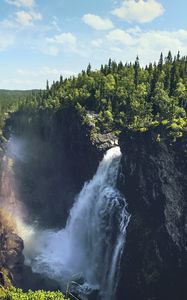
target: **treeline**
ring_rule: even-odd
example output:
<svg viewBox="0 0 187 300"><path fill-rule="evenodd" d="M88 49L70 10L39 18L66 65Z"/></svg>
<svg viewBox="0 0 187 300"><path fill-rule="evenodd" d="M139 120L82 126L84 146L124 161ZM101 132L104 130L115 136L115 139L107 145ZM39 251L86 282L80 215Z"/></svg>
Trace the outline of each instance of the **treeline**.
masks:
<svg viewBox="0 0 187 300"><path fill-rule="evenodd" d="M48 83L45 91L38 93L37 96L27 99L20 104L19 110L38 112L45 110L53 112L69 107L78 111L81 115L84 122L90 122L94 123L94 132L102 131L103 132L114 131L118 133L122 130L127 130L144 131L153 126L164 126L174 138L182 136L186 129L187 123L186 113L187 111L187 56L180 57L180 53L173 57L170 51L166 57L161 53L158 63L150 64L142 68L137 57L134 63L128 63L124 64L121 62L117 63L110 59L107 65L101 65L100 70L93 70L89 63L87 70L83 71L77 76L73 76L68 79L64 79L60 75L60 81L53 82L50 88Z"/></svg>
<svg viewBox="0 0 187 300"><path fill-rule="evenodd" d="M4 122L8 114L19 109L22 104L22 103L29 102L31 99L31 102L36 98L36 94L40 92L36 90L31 91L27 91L9 90L0 90L0 134L1 136L1 132L4 125Z"/></svg>

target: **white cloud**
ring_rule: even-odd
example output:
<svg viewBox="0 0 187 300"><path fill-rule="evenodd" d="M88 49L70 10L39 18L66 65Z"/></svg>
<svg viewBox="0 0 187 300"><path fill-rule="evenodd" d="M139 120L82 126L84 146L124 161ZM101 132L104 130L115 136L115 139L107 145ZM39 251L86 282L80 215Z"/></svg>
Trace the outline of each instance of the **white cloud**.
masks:
<svg viewBox="0 0 187 300"><path fill-rule="evenodd" d="M103 42L103 40L101 39L94 39L96 40L92 40L91 43L92 46L98 48L102 46Z"/></svg>
<svg viewBox="0 0 187 300"><path fill-rule="evenodd" d="M106 39L108 42L108 49L113 50L114 57L118 51L119 55L119 59L122 59L121 54L125 55L127 61L135 58L137 54L140 56L140 60L144 63L148 63L149 61L153 61L159 58L160 53L162 52L166 54L170 49L175 55L179 50L184 56L187 51L187 30L182 29L175 31L162 31L157 30L143 31L135 30L135 31L130 28L125 31L120 29L116 29L111 31L106 35ZM120 54L120 49L122 50Z"/></svg>
<svg viewBox="0 0 187 300"><path fill-rule="evenodd" d="M39 12L34 11L30 11L30 15L32 16L33 20L42 20L42 18L43 18L41 13Z"/></svg>
<svg viewBox="0 0 187 300"><path fill-rule="evenodd" d="M102 18L99 16L92 14L85 14L82 19L84 22L86 24L97 30L108 30L114 28L114 26L111 20L106 18Z"/></svg>
<svg viewBox="0 0 187 300"><path fill-rule="evenodd" d="M38 12L31 11L31 12L22 11L18 11L17 13L16 11L16 20L20 25L25 26L29 26L33 25L33 21L40 20L42 19L42 15Z"/></svg>
<svg viewBox="0 0 187 300"><path fill-rule="evenodd" d="M115 47L110 47L110 49L112 52L121 53L122 53L123 50L121 48Z"/></svg>
<svg viewBox="0 0 187 300"><path fill-rule="evenodd" d="M24 11L20 11L16 13L16 20L19 24L24 26L28 26L34 24L32 23L33 19L32 16L28 13Z"/></svg>
<svg viewBox="0 0 187 300"><path fill-rule="evenodd" d="M61 32L61 30L58 24L58 20L59 21L57 17L55 16L54 15L51 23L55 29L59 32Z"/></svg>
<svg viewBox="0 0 187 300"><path fill-rule="evenodd" d="M125 31L128 33L140 33L141 31L141 29L137 26L136 26L132 28L129 28Z"/></svg>
<svg viewBox="0 0 187 300"><path fill-rule="evenodd" d="M46 40L48 43L52 43L65 45L69 46L71 45L75 45L77 40L75 36L72 33L68 32L67 33L63 33L56 35L52 38L46 38Z"/></svg>
<svg viewBox="0 0 187 300"><path fill-rule="evenodd" d="M133 39L133 38L129 33L124 31L124 30L119 29L115 29L115 30L110 31L107 35L106 37L108 41L110 41L116 43L120 43L126 45L133 45L135 43L135 39Z"/></svg>
<svg viewBox="0 0 187 300"><path fill-rule="evenodd" d="M75 52L77 47L76 48L77 43L77 39L75 35L74 35L70 32L64 32L66 33L61 33L56 35L52 37L47 37L43 40L38 42L36 45L36 49L43 53L44 54L52 56L56 56L62 51L60 50Z"/></svg>
<svg viewBox="0 0 187 300"><path fill-rule="evenodd" d="M14 5L18 7L25 7L32 8L35 4L35 0L4 0L9 4Z"/></svg>
<svg viewBox="0 0 187 300"><path fill-rule="evenodd" d="M149 22L160 16L164 13L164 9L161 3L160 3L156 0L123 0L123 3L120 7L113 10L112 13L114 15L125 21L130 22L144 23Z"/></svg>

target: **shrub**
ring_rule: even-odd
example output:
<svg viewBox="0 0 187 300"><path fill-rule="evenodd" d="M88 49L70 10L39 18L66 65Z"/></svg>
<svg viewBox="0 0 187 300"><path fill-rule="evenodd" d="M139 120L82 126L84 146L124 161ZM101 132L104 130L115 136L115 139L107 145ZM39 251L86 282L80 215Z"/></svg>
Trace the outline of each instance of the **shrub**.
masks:
<svg viewBox="0 0 187 300"><path fill-rule="evenodd" d="M29 291L24 293L21 289L17 289L12 287L12 288L7 289L1 288L0 291L0 300L66 300L64 299L69 300L69 298L66 298L60 291L54 292L39 290L34 292L34 291L29 290Z"/></svg>

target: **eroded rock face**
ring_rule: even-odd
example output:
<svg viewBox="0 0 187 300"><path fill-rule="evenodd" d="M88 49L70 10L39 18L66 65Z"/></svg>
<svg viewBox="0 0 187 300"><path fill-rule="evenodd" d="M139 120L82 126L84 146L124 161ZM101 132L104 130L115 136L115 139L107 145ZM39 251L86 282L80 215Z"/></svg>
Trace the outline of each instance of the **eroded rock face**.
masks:
<svg viewBox="0 0 187 300"><path fill-rule="evenodd" d="M22 277L22 270L24 261L24 257L22 253L23 249L23 242L21 238L17 236L9 226L8 224L2 223L2 220L0 220L0 272L1 276L0 277L1 283L2 285L6 285L10 283L11 282L12 283L16 285L18 284ZM10 281L10 282L8 282L6 277L8 277ZM2 212L1 211L0 217L2 216ZM6 276L4 276L4 273L6 273Z"/></svg>
<svg viewBox="0 0 187 300"><path fill-rule="evenodd" d="M187 206L186 198L187 190L187 137L185 137L175 143L163 138L160 142L156 142L154 132L140 133L128 134L121 136L120 144L123 155L122 160L122 169L119 178L119 187L125 196L128 203L128 210L131 214L131 220L128 228L127 237L122 266L121 278L119 288L118 299L135 300L163 300L169 299L177 300L186 299L187 291Z"/></svg>

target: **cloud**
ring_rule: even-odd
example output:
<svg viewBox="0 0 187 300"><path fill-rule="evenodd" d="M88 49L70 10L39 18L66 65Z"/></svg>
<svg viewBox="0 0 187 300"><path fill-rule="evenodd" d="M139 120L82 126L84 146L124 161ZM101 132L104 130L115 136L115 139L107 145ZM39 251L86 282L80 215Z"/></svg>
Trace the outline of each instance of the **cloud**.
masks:
<svg viewBox="0 0 187 300"><path fill-rule="evenodd" d="M85 14L82 19L84 22L84 23L97 30L108 30L114 28L114 26L111 20L106 18L102 18L99 16L92 14Z"/></svg>
<svg viewBox="0 0 187 300"><path fill-rule="evenodd" d="M7 2L9 4L14 5L18 7L25 7L32 8L35 4L35 0L5 0L5 2Z"/></svg>
<svg viewBox="0 0 187 300"><path fill-rule="evenodd" d="M156 18L160 16L164 13L164 9L161 3L160 3L156 0L123 0L121 7L117 8L112 11L112 14L123 20L128 22L145 23L153 21Z"/></svg>
<svg viewBox="0 0 187 300"><path fill-rule="evenodd" d="M32 23L33 19L32 16L28 13L24 11L20 11L16 13L16 21L20 24L24 26L28 26L34 24Z"/></svg>
<svg viewBox="0 0 187 300"><path fill-rule="evenodd" d="M53 16L52 21L51 23L54 28L59 32L61 32L61 30L58 24L58 20L59 21L57 17L55 16Z"/></svg>
<svg viewBox="0 0 187 300"><path fill-rule="evenodd" d="M101 47L103 43L103 40L101 39L96 39L91 41L91 45L97 48Z"/></svg>
<svg viewBox="0 0 187 300"><path fill-rule="evenodd" d="M66 33L61 33L56 35L52 37L47 37L41 41L39 41L36 45L36 49L37 49L44 54L52 56L57 56L61 51L61 50L74 52L76 51L76 47L77 39L75 35L74 35L70 32L64 32Z"/></svg>
<svg viewBox="0 0 187 300"><path fill-rule="evenodd" d="M160 53L163 52L167 55L167 53L170 49L173 53L181 52L184 56L187 51L187 30L181 29L174 31L170 31L152 30L142 31L136 28L130 28L126 30L117 29L110 31L106 36L106 40L108 43L107 48L113 51L115 48L114 57L118 51L119 55L119 60L122 53L126 56L126 60L130 60L138 54L140 56L140 60L144 63L148 63L149 61L153 61L159 58Z"/></svg>
<svg viewBox="0 0 187 300"><path fill-rule="evenodd" d="M123 30L119 29L115 29L115 30L109 32L106 37L108 41L110 41L116 43L120 43L126 45L133 45L135 43L135 39L133 39L133 37L127 32Z"/></svg>
<svg viewBox="0 0 187 300"><path fill-rule="evenodd" d="M21 11L19 11L15 13L16 17L16 20L20 25L25 26L29 26L33 25L33 21L40 20L42 19L42 15L38 12L30 11L32 12Z"/></svg>
<svg viewBox="0 0 187 300"><path fill-rule="evenodd" d="M77 40L75 36L72 33L68 32L67 33L63 33L56 35L52 38L46 38L46 40L48 43L52 43L66 45L75 45Z"/></svg>
<svg viewBox="0 0 187 300"><path fill-rule="evenodd" d="M46 45L45 47L40 47L41 52L47 55L53 56L57 56L59 54L60 50L59 48L54 46L50 46Z"/></svg>
<svg viewBox="0 0 187 300"><path fill-rule="evenodd" d="M54 80L59 80L61 74L64 78L77 74L77 71L74 70L55 67L49 66L41 66L37 68L20 68L14 71L11 76L8 79L0 78L1 86L3 88L22 89L45 88L46 86L46 80L48 79L51 84Z"/></svg>

